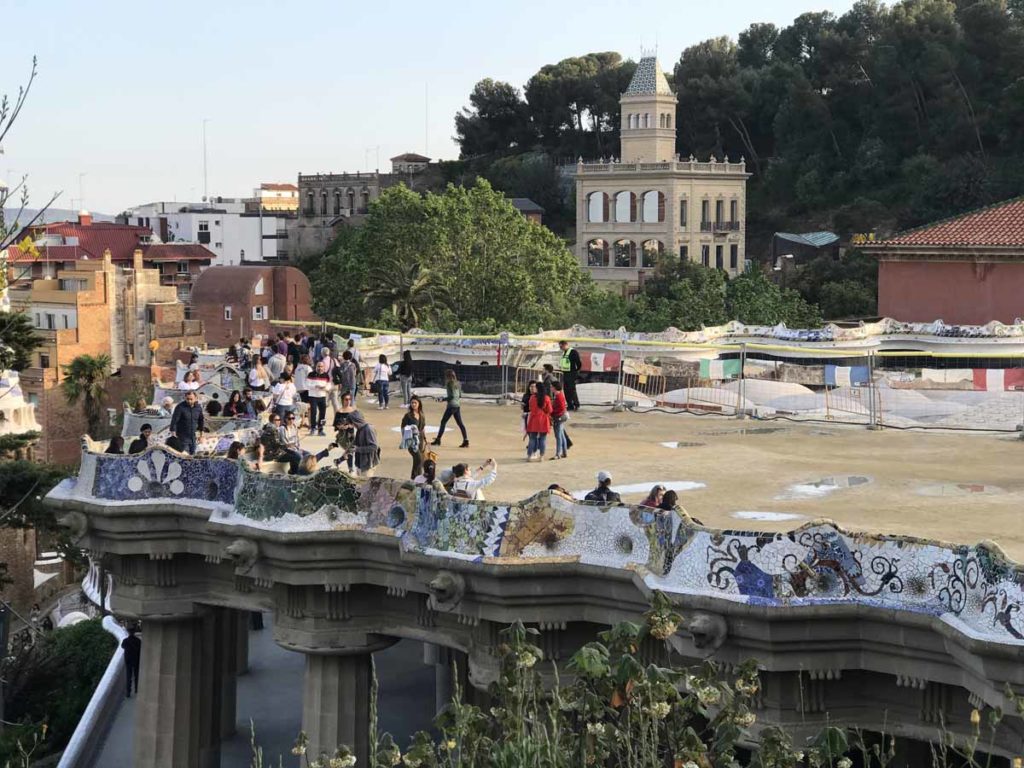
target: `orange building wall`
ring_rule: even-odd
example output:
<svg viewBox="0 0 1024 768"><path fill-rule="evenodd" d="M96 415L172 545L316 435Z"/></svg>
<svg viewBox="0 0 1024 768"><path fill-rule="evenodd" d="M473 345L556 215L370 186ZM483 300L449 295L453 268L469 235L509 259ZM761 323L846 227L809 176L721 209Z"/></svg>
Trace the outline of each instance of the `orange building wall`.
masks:
<svg viewBox="0 0 1024 768"><path fill-rule="evenodd" d="M972 324L983 325L993 320L1009 323L1024 315L1024 263L979 263L963 261L881 261L879 265L878 315L908 322L930 322L940 319L949 324Z"/></svg>

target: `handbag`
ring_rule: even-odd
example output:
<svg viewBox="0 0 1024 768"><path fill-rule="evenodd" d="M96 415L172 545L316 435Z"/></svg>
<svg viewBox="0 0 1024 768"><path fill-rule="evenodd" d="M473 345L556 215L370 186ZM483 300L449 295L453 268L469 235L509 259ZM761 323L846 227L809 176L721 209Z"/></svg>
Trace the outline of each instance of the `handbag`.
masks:
<svg viewBox="0 0 1024 768"><path fill-rule="evenodd" d="M377 394L378 390L378 382L375 380L370 382L369 389L370 394Z"/></svg>

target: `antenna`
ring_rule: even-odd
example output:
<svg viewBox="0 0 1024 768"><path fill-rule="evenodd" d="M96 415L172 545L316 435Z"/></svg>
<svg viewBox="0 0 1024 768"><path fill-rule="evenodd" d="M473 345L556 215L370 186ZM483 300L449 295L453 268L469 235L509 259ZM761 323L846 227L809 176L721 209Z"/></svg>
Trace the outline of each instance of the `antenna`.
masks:
<svg viewBox="0 0 1024 768"><path fill-rule="evenodd" d="M205 117L202 122L203 148L203 200L204 202L208 200L208 175L207 152L207 134L206 127L210 119Z"/></svg>
<svg viewBox="0 0 1024 768"><path fill-rule="evenodd" d="M425 102L424 105L424 155L429 157L429 121L428 117L429 113L429 83L425 82L424 87Z"/></svg>
<svg viewBox="0 0 1024 768"><path fill-rule="evenodd" d="M83 185L82 181L84 176L88 174L83 172L78 174L79 190L79 205L81 209L85 209L84 202Z"/></svg>

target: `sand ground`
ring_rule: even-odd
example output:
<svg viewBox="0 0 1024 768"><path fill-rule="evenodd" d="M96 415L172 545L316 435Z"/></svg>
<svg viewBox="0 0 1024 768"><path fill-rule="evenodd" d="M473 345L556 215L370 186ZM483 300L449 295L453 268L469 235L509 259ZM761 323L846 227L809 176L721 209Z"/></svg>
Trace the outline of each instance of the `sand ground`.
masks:
<svg viewBox="0 0 1024 768"><path fill-rule="evenodd" d="M458 428L451 422L438 451L440 467L464 461L476 466L490 456L499 463L498 480L485 492L489 500L518 500L556 482L573 492L592 488L597 470L611 471L615 485L651 486L657 482L692 482L703 486L680 492L680 502L690 514L710 526L750 530L790 530L814 518L829 518L848 529L909 535L967 544L987 539L997 542L1013 559L1024 563L1024 479L1020 470L1024 442L1007 435L883 430L873 432L864 428L661 413L614 413L606 408L587 408L573 415L568 427L575 444L567 460L526 463L519 408L464 401L462 410L472 447L460 450ZM399 447L398 425L404 410L395 401L385 412L361 398L358 406L378 431L383 456L378 475L407 478L412 461ZM426 402L428 424L436 427L443 411L441 403ZM324 438L303 438L304 448L317 451L329 441ZM640 501L645 493L623 493L625 501ZM553 454L553 436L548 437L548 458ZM833 477L835 488L819 482Z"/></svg>

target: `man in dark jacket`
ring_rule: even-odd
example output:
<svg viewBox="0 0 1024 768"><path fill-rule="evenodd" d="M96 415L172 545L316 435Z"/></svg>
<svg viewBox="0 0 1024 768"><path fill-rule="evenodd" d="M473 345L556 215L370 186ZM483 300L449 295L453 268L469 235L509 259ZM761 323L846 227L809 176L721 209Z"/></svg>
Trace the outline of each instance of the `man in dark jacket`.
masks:
<svg viewBox="0 0 1024 768"><path fill-rule="evenodd" d="M595 489L586 494L585 501L606 504L617 503L621 503L621 499L619 494L611 490L612 475L606 471L600 471L597 475L597 485Z"/></svg>
<svg viewBox="0 0 1024 768"><path fill-rule="evenodd" d="M562 381L568 410L577 411L580 406L576 388L577 376L582 367L582 361L577 351L569 346L569 341L563 340L558 343L561 354L559 361L559 366L562 376Z"/></svg>
<svg viewBox="0 0 1024 768"><path fill-rule="evenodd" d="M186 392L185 400L177 405L173 412L170 427L171 433L178 437L182 445L182 450L190 454L195 454L197 443L197 435L204 430L204 415L195 391Z"/></svg>
<svg viewBox="0 0 1024 768"><path fill-rule="evenodd" d="M138 686L141 651L141 640L136 635L137 629L133 626L128 629L128 636L122 641L121 646L124 652L124 658L126 670L126 679L127 683L126 698L131 698L133 678L135 692L138 693Z"/></svg>
<svg viewBox="0 0 1024 768"><path fill-rule="evenodd" d="M129 454L134 454L141 453L148 448L148 440L151 434L152 428L150 424L144 423L141 428L139 437L134 440L131 444L128 451Z"/></svg>

